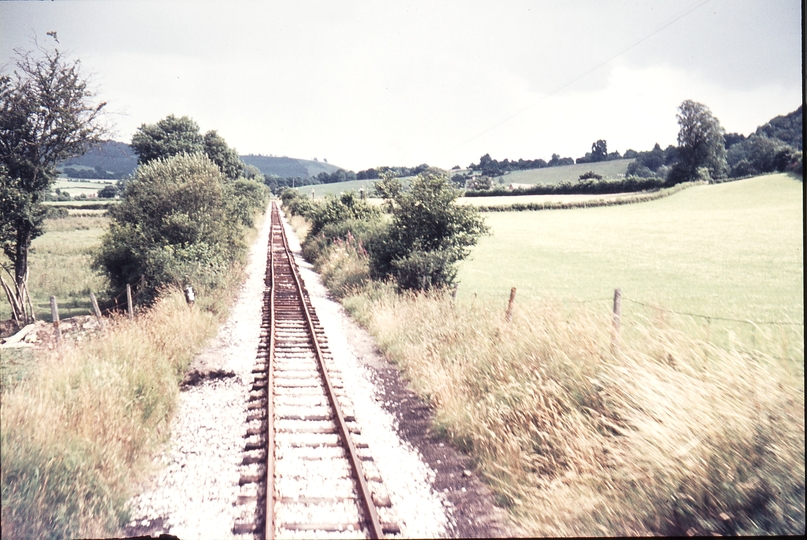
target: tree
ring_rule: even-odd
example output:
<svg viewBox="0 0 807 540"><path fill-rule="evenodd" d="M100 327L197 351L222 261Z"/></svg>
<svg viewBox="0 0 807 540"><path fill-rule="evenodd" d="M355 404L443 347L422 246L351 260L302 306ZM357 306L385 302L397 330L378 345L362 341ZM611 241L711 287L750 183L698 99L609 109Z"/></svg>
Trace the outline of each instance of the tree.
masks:
<svg viewBox="0 0 807 540"><path fill-rule="evenodd" d="M699 177L699 169L705 168L712 179L725 177L728 168L727 163L724 135L724 131L718 119L713 116L709 108L702 104L687 99L680 105L677 117L680 128L678 136L678 160L670 174L672 183L676 183L693 180Z"/></svg>
<svg viewBox="0 0 807 540"><path fill-rule="evenodd" d="M391 225L381 234L369 240L368 245L371 272L375 278L393 277L401 290L426 290L443 288L454 283L457 271L455 264L466 257L481 235L489 232L477 210L469 205L457 205L455 201L459 193L447 176L427 172L419 175L412 181L409 190L404 190L399 180L390 176L376 183L376 190L383 197L392 217Z"/></svg>
<svg viewBox="0 0 807 540"><path fill-rule="evenodd" d="M79 61L70 61L57 49L52 50L37 46L37 51L16 51L14 75L0 74L0 240L5 254L13 266L13 283L9 285L2 281L2 286L12 307L12 314L18 324L30 322L34 316L27 287L29 250L32 240L41 234L45 211L42 202L57 175L55 163L83 154L91 144L98 142L108 133L101 121L105 102L95 103L95 95L88 87L88 79L81 74ZM2 266L11 275L10 268Z"/></svg>
<svg viewBox="0 0 807 540"><path fill-rule="evenodd" d="M121 202L109 210L112 221L93 264L108 276L113 289L119 291L143 278L145 287L141 291L147 301L155 298L159 287L166 285L193 286L203 290L217 286L223 278L230 262L243 254L246 248L242 240L243 228L251 225L251 217L256 208L262 206L265 188L251 180L228 181L217 165L201 152L193 155L185 154L156 159L138 167L133 179L127 183Z"/></svg>
<svg viewBox="0 0 807 540"><path fill-rule="evenodd" d="M604 140L598 140L592 144L591 157L593 162L605 161L608 155L607 148L607 142Z"/></svg>
<svg viewBox="0 0 807 540"><path fill-rule="evenodd" d="M237 152L228 146L226 142L215 130L210 130L204 136L204 152L220 169L228 179L234 180L243 174L245 165L241 160Z"/></svg>
<svg viewBox="0 0 807 540"><path fill-rule="evenodd" d="M133 136L131 146L137 155L139 164L145 164L155 159L168 157L184 153L190 154L205 152L205 141L200 132L198 124L187 116L177 118L172 114L154 124L144 124L139 127Z"/></svg>

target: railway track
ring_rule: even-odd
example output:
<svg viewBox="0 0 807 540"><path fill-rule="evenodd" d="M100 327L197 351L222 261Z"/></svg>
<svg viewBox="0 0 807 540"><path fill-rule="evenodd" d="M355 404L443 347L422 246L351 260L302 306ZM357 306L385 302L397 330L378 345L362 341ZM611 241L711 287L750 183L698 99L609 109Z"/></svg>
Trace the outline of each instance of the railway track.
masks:
<svg viewBox="0 0 807 540"><path fill-rule="evenodd" d="M377 538L399 534L390 500L354 417L351 403L342 384L339 369L327 347L327 341L311 304L288 244L277 204L273 202L265 286L261 336L249 400L248 426L240 479L239 516L233 528L233 534L265 539L289 537Z"/></svg>

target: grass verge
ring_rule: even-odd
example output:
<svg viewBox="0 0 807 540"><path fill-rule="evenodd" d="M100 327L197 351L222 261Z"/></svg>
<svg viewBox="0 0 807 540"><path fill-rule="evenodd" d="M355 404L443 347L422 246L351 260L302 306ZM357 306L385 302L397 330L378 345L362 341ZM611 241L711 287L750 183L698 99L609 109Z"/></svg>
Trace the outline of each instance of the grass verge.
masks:
<svg viewBox="0 0 807 540"><path fill-rule="evenodd" d="M369 329L386 355L399 365L418 393L436 406L436 427L473 456L481 473L527 536L734 534L799 534L804 532L804 378L781 362L763 354L750 355L722 349L671 328L640 322L624 333L617 355L611 353L610 315L583 308L573 311L547 301L529 300L518 305L509 324L504 319L504 305L469 301L453 303L448 296L400 296L384 285L373 285L342 300L348 311Z"/></svg>
<svg viewBox="0 0 807 540"><path fill-rule="evenodd" d="M226 318L230 301L243 276L242 265L237 263L228 275L227 286L198 296L194 307L187 307L182 291L166 288L151 309L140 311L133 321L123 318L109 319L105 333L76 345L37 353L36 365L22 376L7 377L3 385L0 436L3 538L55 538L100 537L119 534L119 527L129 519L126 505L138 480L149 470L151 459L169 435L168 426L178 399L179 384L192 358L216 332L219 323ZM250 229L247 241L251 243L258 231Z"/></svg>

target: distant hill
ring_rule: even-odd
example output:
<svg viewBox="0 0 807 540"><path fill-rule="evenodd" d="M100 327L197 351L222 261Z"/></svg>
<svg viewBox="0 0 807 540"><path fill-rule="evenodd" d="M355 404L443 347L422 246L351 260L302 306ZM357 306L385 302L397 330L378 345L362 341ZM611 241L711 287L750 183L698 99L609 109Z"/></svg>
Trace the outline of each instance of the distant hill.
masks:
<svg viewBox="0 0 807 540"><path fill-rule="evenodd" d="M341 168L325 162L285 157L268 156L258 155L245 155L239 157L247 164L255 166L266 176L307 178L315 176L322 172L331 174Z"/></svg>
<svg viewBox="0 0 807 540"><path fill-rule="evenodd" d="M778 139L798 150L803 152L803 105L798 107L795 111L783 116L777 116L762 126L758 127L755 133L758 135L765 135L769 137Z"/></svg>
<svg viewBox="0 0 807 540"><path fill-rule="evenodd" d="M129 144L115 141L105 141L94 147L84 155L58 163L57 168L65 176L74 178L113 179L121 179L133 173L137 166L137 156ZM239 156L245 163L256 166L266 176L310 178L322 172L330 174L341 168L325 162L285 157L254 155Z"/></svg>
<svg viewBox="0 0 807 540"><path fill-rule="evenodd" d="M123 178L132 173L137 165L137 156L128 144L115 141L105 141L93 147L84 155L58 163L57 168L68 176L87 178L111 178L118 179ZM68 174L73 171L81 171L77 174ZM73 169L67 172L66 169Z"/></svg>

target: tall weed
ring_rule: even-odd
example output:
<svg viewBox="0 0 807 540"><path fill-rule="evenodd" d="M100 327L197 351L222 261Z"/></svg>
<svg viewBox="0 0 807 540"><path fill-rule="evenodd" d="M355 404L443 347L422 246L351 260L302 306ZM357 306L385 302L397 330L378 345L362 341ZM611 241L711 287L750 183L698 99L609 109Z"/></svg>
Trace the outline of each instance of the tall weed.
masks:
<svg viewBox="0 0 807 540"><path fill-rule="evenodd" d="M763 354L744 354L715 347L670 327L638 323L624 333L618 349L612 353L610 314L534 300L520 301L511 322L505 321L504 306L472 301L455 303L448 295L398 295L387 285L374 284L343 300L345 307L374 333L382 350L400 366L417 391L435 406L437 427L476 458L477 467L528 535L741 534L798 534L804 532L804 380L787 365Z"/></svg>
<svg viewBox="0 0 807 540"><path fill-rule="evenodd" d="M144 469L144 461L168 433L167 427L178 393L178 384L193 355L216 330L218 319L209 311L188 307L181 292L170 291L150 310L132 321L116 318L104 335L75 346L66 345L45 355L32 375L2 395L2 518L4 538L57 538L100 536L111 533L127 516L125 506L138 471Z"/></svg>

